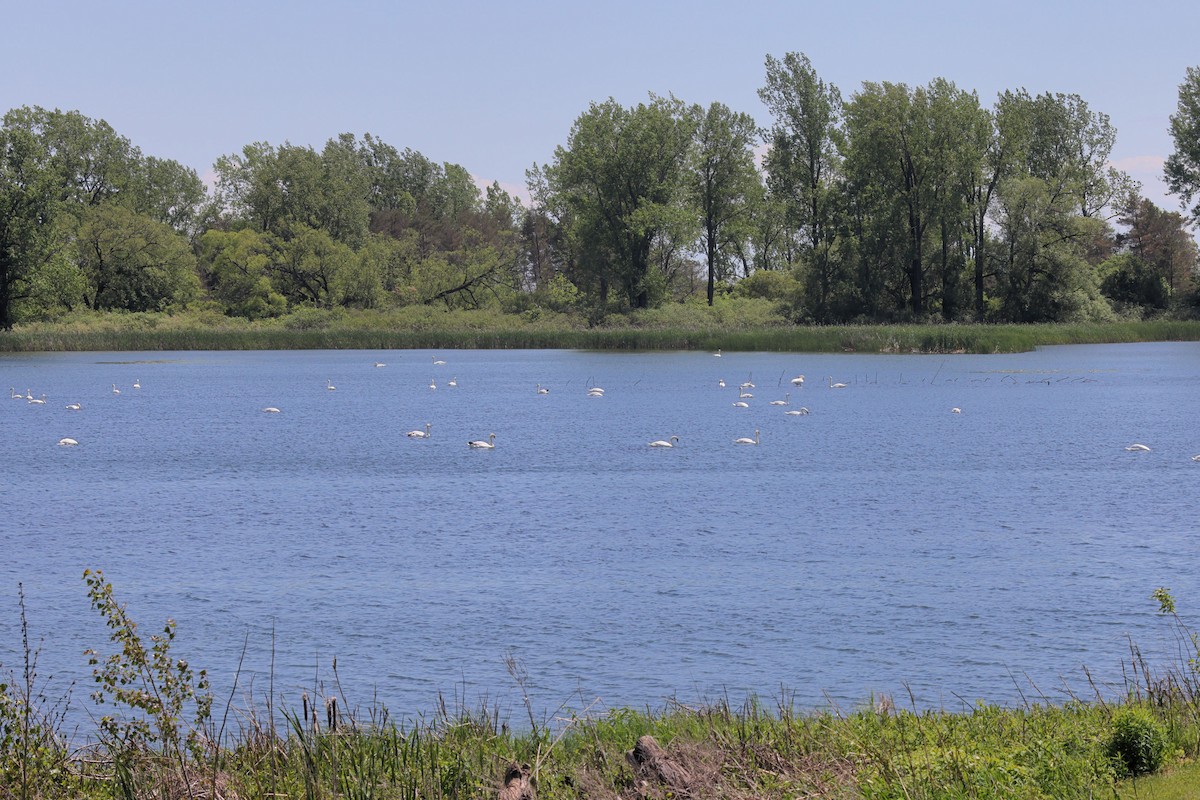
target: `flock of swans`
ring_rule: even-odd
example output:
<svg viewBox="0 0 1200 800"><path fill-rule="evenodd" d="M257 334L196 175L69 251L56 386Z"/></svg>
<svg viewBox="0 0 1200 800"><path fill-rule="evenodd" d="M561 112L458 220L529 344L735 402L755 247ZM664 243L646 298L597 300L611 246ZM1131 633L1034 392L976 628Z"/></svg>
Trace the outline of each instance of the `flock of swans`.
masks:
<svg viewBox="0 0 1200 800"><path fill-rule="evenodd" d="M784 414L788 416L805 416L811 413L806 406L792 407L792 392L786 392L783 398L769 401L768 406L785 408ZM32 406L44 406L48 403L46 393L36 397L29 388L23 394L10 386L10 399L23 401ZM750 408L749 402L754 396L750 390L756 388L754 383L748 380L738 384L738 400L732 403L735 408L742 409ZM469 448L480 450L494 450L497 435L493 432L485 439L474 439L467 442ZM426 421L423 427L409 431L405 434L409 439L426 440L431 438L432 424ZM681 440L677 434L666 438L647 442L650 448L676 448ZM745 436L734 439L732 444L759 446L761 442L761 431L756 427L753 437ZM1133 443L1123 449L1134 454L1151 452L1151 447L1142 443ZM604 388L589 384L586 394L592 398L604 398ZM789 380L788 384L798 390L803 390L806 376L799 374ZM848 384L834 381L832 376L826 376L827 389L838 390L849 388ZM58 446L69 447L80 445L74 437L63 437L57 441ZM543 397L550 394L551 388L536 382L533 393ZM84 407L80 401L64 405L66 410L79 413ZM281 414L281 409L276 406L265 406L260 411L269 414ZM447 362L431 355L431 366L445 366ZM459 385L456 375L448 381L447 386L454 389ZM121 395L121 389L114 382L111 387L112 395ZM332 380L327 380L325 388L331 392L337 389ZM429 388L433 392L438 388L436 379L430 379ZM141 389L140 378L131 383L133 390ZM379 369L388 366L383 362L375 361L372 366ZM949 413L962 414L962 407L952 407ZM717 381L718 388L726 388L726 381L722 378ZM1200 464L1200 453L1190 459ZM711 355L719 358L723 356L719 350Z"/></svg>

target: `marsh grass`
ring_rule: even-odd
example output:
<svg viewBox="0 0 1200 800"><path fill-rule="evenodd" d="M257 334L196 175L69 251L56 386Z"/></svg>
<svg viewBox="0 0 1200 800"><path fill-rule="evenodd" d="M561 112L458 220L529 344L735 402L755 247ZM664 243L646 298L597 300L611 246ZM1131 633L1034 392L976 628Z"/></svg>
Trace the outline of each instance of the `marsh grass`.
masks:
<svg viewBox="0 0 1200 800"><path fill-rule="evenodd" d="M0 334L0 352L327 349L500 349L701 350L803 352L925 353L1006 353L1027 351L1041 345L1200 340L1200 322L1163 320L1041 325L892 325L796 326L781 321L766 300L730 299L713 307L687 304L629 313L587 316L534 309L510 314L492 310L445 311L422 306L383 311L361 311L302 309L280 318L251 322L201 310L182 313L79 314L57 321L26 324Z"/></svg>

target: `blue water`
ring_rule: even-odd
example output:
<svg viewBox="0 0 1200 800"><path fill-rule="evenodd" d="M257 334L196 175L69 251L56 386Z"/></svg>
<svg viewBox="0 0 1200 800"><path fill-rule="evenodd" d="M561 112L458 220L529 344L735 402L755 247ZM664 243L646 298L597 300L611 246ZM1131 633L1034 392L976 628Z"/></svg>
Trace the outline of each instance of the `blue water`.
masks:
<svg viewBox="0 0 1200 800"><path fill-rule="evenodd" d="M101 568L147 634L169 616L179 622L177 649L227 693L247 642L238 693L262 700L270 688L294 706L302 690L332 684L332 661L351 703L383 702L399 717L430 712L440 694L519 709L521 693L503 665L507 654L523 662L535 707L635 706L786 693L800 706L857 705L882 692L931 707L1090 693L1083 666L1103 690L1119 691L1130 638L1148 652L1170 654L1168 630L1149 597L1155 586L1171 587L1185 616L1200 605L1197 552L1200 344L1049 347L1029 354L928 356L489 351L84 353L0 356L0 387L48 395L45 406L0 397L0 441L6 466L0 485L0 658L6 673L22 660L16 584L22 581L42 679L55 688L89 681L84 648L106 649L104 623L88 606L81 572ZM747 409L733 407L742 381L756 383ZM673 450L646 447L673 434L681 438ZM494 451L466 446L495 432ZM427 442L403 434L433 424ZM733 445L758 430L760 446ZM592 383L606 388L603 399L586 396ZM791 407L767 405L789 391Z"/></svg>

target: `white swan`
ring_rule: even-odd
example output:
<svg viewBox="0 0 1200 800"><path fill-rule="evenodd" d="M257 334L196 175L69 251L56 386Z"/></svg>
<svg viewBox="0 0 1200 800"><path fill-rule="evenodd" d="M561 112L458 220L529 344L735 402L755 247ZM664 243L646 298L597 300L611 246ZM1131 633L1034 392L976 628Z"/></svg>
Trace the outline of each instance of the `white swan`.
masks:
<svg viewBox="0 0 1200 800"><path fill-rule="evenodd" d="M382 362L374 362L374 366L375 368L379 368L386 367L386 364Z"/></svg>
<svg viewBox="0 0 1200 800"><path fill-rule="evenodd" d="M540 395L546 395L550 393L550 389L542 387L538 383L536 386L536 393Z"/></svg>
<svg viewBox="0 0 1200 800"><path fill-rule="evenodd" d="M742 408L748 408L749 404L743 401L739 401L734 403L733 402L733 407Z"/></svg>
<svg viewBox="0 0 1200 800"><path fill-rule="evenodd" d="M435 365L444 365L447 363L443 360L440 360L435 357L437 356L431 356L432 364Z"/></svg>
<svg viewBox="0 0 1200 800"><path fill-rule="evenodd" d="M958 407L955 407L951 409L951 413L960 414L962 413L962 409Z"/></svg>
<svg viewBox="0 0 1200 800"><path fill-rule="evenodd" d="M1191 460L1195 462L1200 462L1200 455L1195 455L1191 457Z"/></svg>
<svg viewBox="0 0 1200 800"><path fill-rule="evenodd" d="M456 377L452 377L452 379L448 382L448 386L452 388L456 388L458 386Z"/></svg>
<svg viewBox="0 0 1200 800"><path fill-rule="evenodd" d="M756 388L754 383L748 381L740 384L740 388L743 389Z"/></svg>
<svg viewBox="0 0 1200 800"><path fill-rule="evenodd" d="M780 400L772 401L768 404L775 406L785 406L790 404L790 393L785 393L785 400Z"/></svg>
<svg viewBox="0 0 1200 800"><path fill-rule="evenodd" d="M810 412L807 407L801 407L798 409L785 411L784 413L787 415L808 415Z"/></svg>
<svg viewBox="0 0 1200 800"><path fill-rule="evenodd" d="M1151 448L1150 447L1140 443L1135 443L1130 445L1125 448L1126 451L1135 452L1150 452Z"/></svg>
<svg viewBox="0 0 1200 800"><path fill-rule="evenodd" d="M718 387L721 388L725 388L726 386L724 379L719 379L718 383Z"/></svg>
<svg viewBox="0 0 1200 800"><path fill-rule="evenodd" d="M31 399L27 400L28 404L46 405L46 395L43 393L39 399Z"/></svg>
<svg viewBox="0 0 1200 800"><path fill-rule="evenodd" d="M802 387L805 379L804 375L800 374L790 380L792 385Z"/></svg>
<svg viewBox="0 0 1200 800"><path fill-rule="evenodd" d="M136 389L140 389L141 388L140 379L135 379L135 381L132 385L132 388Z"/></svg>
<svg viewBox="0 0 1200 800"><path fill-rule="evenodd" d="M34 399L32 393L31 389L27 389L27 391L25 397L26 401ZM115 389L115 384L114 387Z"/></svg>
<svg viewBox="0 0 1200 800"><path fill-rule="evenodd" d="M719 348L715 353L711 354L715 357L722 357L721 351Z"/></svg>
<svg viewBox="0 0 1200 800"><path fill-rule="evenodd" d="M679 436L670 436L669 441L665 440L659 440L648 443L648 446L653 447L658 447L669 448L673 447L675 443L679 441Z"/></svg>
<svg viewBox="0 0 1200 800"><path fill-rule="evenodd" d="M115 384L112 384L112 393L117 395L121 394L121 391L117 388Z"/></svg>
<svg viewBox="0 0 1200 800"><path fill-rule="evenodd" d="M591 395L591 393L602 395L606 392L604 389L599 387L593 386L588 389L588 391Z"/></svg>
<svg viewBox="0 0 1200 800"><path fill-rule="evenodd" d="M67 410L78 411L82 410L82 404L77 402L77 403L68 404L65 407Z"/></svg>
<svg viewBox="0 0 1200 800"><path fill-rule="evenodd" d="M829 381L829 388L834 389L846 388L848 384L842 383L834 383L831 376L827 376L827 380Z"/></svg>
<svg viewBox="0 0 1200 800"><path fill-rule="evenodd" d="M425 423L424 430L414 430L407 432L407 436L411 438L423 439L430 438L431 423Z"/></svg>
<svg viewBox="0 0 1200 800"><path fill-rule="evenodd" d="M436 384L435 379L431 379L429 386L430 390L436 390L437 388Z"/></svg>
<svg viewBox="0 0 1200 800"><path fill-rule="evenodd" d="M78 445L78 441L72 438L67 437L61 439L56 443L60 446L74 446Z"/></svg>
<svg viewBox="0 0 1200 800"><path fill-rule="evenodd" d="M332 391L336 390L336 388L329 379L328 381L327 379L327 390Z"/></svg>
<svg viewBox="0 0 1200 800"><path fill-rule="evenodd" d="M760 432L757 428L753 439L744 437L733 440L735 444L752 445L760 445L759 436Z"/></svg>
<svg viewBox="0 0 1200 800"><path fill-rule="evenodd" d="M10 399L22 400L27 399L25 396L20 394L15 391L15 387L10 387Z"/></svg>
<svg viewBox="0 0 1200 800"><path fill-rule="evenodd" d="M266 407L260 410L264 413L280 413L280 409L276 407Z"/></svg>
<svg viewBox="0 0 1200 800"><path fill-rule="evenodd" d="M748 392L743 389L739 389L739 395L738 395L740 399L751 399L755 396L752 393Z"/></svg>
<svg viewBox="0 0 1200 800"><path fill-rule="evenodd" d="M494 449L494 442L496 437L495 433L490 433L487 441L477 440L469 441L468 443L469 447L477 449Z"/></svg>
<svg viewBox="0 0 1200 800"><path fill-rule="evenodd" d="M602 398L605 396L603 391L590 390L586 393L588 397L598 398Z"/></svg>

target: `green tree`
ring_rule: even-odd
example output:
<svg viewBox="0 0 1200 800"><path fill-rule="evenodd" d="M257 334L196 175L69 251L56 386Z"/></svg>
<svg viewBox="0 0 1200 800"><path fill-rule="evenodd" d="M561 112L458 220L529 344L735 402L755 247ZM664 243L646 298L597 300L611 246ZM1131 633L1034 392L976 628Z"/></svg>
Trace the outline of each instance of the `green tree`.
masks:
<svg viewBox="0 0 1200 800"><path fill-rule="evenodd" d="M200 262L203 267L210 296L222 304L226 314L254 319L277 316L286 311L287 300L273 288L269 275L269 266L273 249L272 236L247 228L236 231L209 230L200 237L198 244Z"/></svg>
<svg viewBox="0 0 1200 800"><path fill-rule="evenodd" d="M13 123L7 114L0 135L0 330L12 330L18 304L29 299L36 287L31 280L39 268L49 263L55 251L55 220L59 212L59 179L52 166L48 149L28 128Z"/></svg>
<svg viewBox="0 0 1200 800"><path fill-rule="evenodd" d="M119 204L109 203L84 209L74 239L77 263L86 280L84 302L93 310L157 311L192 301L198 297L200 286L196 271L196 260L185 238L168 226L132 211Z"/></svg>
<svg viewBox="0 0 1200 800"><path fill-rule="evenodd" d="M678 219L670 211L683 201L685 166L696 122L680 100L651 96L650 102L626 109L613 100L593 104L575 121L566 146L556 148L554 162L548 169L550 186L569 210L570 240L580 267L596 287L600 302L607 302L609 285L620 286L630 307L643 308L650 304L652 249L667 225Z"/></svg>
<svg viewBox="0 0 1200 800"><path fill-rule="evenodd" d="M837 180L840 171L842 98L837 87L822 81L804 53L788 53L781 61L768 55L766 84L758 93L776 121L768 134L770 146L765 164L771 191L784 205L788 227L799 234L802 242L802 258L807 262L811 302L817 319L829 319L831 298L837 281L837 266L831 258L837 233L837 210L841 205Z"/></svg>
<svg viewBox="0 0 1200 800"><path fill-rule="evenodd" d="M749 114L733 112L723 104L714 102L706 110L695 106L692 112L697 120L690 167L690 187L694 205L700 216L701 237L707 268L707 302L712 305L719 260L727 260L736 241L746 238L750 201L759 182L752 149L757 139L757 128Z"/></svg>
<svg viewBox="0 0 1200 800"><path fill-rule="evenodd" d="M1179 87L1176 113L1170 116L1170 131L1174 144L1174 150L1165 162L1164 171L1168 187L1172 193L1180 196L1182 205L1186 205L1197 199L1196 203L1188 212L1193 223L1200 224L1200 67L1189 67L1186 72L1185 80Z"/></svg>
<svg viewBox="0 0 1200 800"><path fill-rule="evenodd" d="M1143 260L1162 278L1173 295L1190 292L1194 288L1197 272L1200 268L1200 249L1188 229L1187 222L1180 213L1163 211L1147 198L1134 198L1127 204L1118 221L1127 227L1127 231L1117 236L1117 244Z"/></svg>
<svg viewBox="0 0 1200 800"><path fill-rule="evenodd" d="M274 239L275 246L267 266L274 288L294 305L303 305L330 308L336 300L335 289L341 274L353 263L355 256L350 247L334 240L326 231L297 224L292 229L290 239Z"/></svg>

